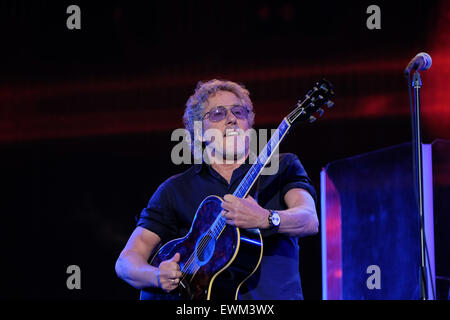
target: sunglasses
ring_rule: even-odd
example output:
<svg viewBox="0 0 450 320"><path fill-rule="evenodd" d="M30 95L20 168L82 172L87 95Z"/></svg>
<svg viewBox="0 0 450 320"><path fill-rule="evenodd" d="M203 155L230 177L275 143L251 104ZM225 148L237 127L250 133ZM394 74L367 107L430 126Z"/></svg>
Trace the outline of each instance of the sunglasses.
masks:
<svg viewBox="0 0 450 320"><path fill-rule="evenodd" d="M218 122L222 120L227 116L228 110L225 106L218 106L208 111L210 112L205 113L202 119L202 120L206 118L208 116L209 120L212 122ZM230 110L235 117L239 119L247 119L248 115L250 111L247 107L239 105L235 105L231 106Z"/></svg>

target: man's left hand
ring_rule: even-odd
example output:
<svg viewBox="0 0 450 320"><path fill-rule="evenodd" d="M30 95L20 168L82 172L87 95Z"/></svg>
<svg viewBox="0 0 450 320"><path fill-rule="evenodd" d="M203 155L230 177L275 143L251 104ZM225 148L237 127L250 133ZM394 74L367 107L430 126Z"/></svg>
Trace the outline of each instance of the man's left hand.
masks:
<svg viewBox="0 0 450 320"><path fill-rule="evenodd" d="M226 210L222 215L226 219L226 223L232 225L236 227L247 229L248 228L257 228L264 229L269 228L269 224L268 219L269 211L263 208L250 196L244 199L236 197L230 194L224 195L224 200L222 204L222 208Z"/></svg>

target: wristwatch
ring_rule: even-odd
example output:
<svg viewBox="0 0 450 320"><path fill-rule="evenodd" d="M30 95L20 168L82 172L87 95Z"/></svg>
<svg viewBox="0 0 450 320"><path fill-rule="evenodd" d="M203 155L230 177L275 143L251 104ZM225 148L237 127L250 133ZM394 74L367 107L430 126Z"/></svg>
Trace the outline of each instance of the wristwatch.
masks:
<svg viewBox="0 0 450 320"><path fill-rule="evenodd" d="M268 211L270 212L268 217L269 227L271 229L278 227L280 224L280 217L277 211L271 210Z"/></svg>

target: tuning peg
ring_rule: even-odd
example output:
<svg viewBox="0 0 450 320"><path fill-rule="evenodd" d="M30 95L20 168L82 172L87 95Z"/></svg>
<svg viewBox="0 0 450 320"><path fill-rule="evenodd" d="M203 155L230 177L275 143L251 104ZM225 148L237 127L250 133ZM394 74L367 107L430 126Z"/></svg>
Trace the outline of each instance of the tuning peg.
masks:
<svg viewBox="0 0 450 320"><path fill-rule="evenodd" d="M320 118L324 113L324 110L321 108L320 107L317 111Z"/></svg>
<svg viewBox="0 0 450 320"><path fill-rule="evenodd" d="M309 117L309 122L312 123L316 121L318 119L316 117L312 116Z"/></svg>
<svg viewBox="0 0 450 320"><path fill-rule="evenodd" d="M327 108L330 108L334 106L334 102L330 101L329 100L326 104Z"/></svg>

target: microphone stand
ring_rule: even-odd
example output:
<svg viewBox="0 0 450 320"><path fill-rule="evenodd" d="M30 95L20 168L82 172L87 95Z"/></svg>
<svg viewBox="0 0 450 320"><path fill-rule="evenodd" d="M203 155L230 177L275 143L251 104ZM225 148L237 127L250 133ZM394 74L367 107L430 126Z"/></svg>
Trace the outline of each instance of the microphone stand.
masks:
<svg viewBox="0 0 450 320"><path fill-rule="evenodd" d="M426 247L424 227L424 201L423 178L423 162L421 136L420 107L420 91L422 84L420 73L415 71L411 85L414 89L414 109L411 113L413 142L412 148L413 154L413 160L415 171L416 190L418 197L418 204L420 223L420 244L421 258L420 287L422 300L428 300L427 288L426 255ZM408 81L409 83L409 76Z"/></svg>

